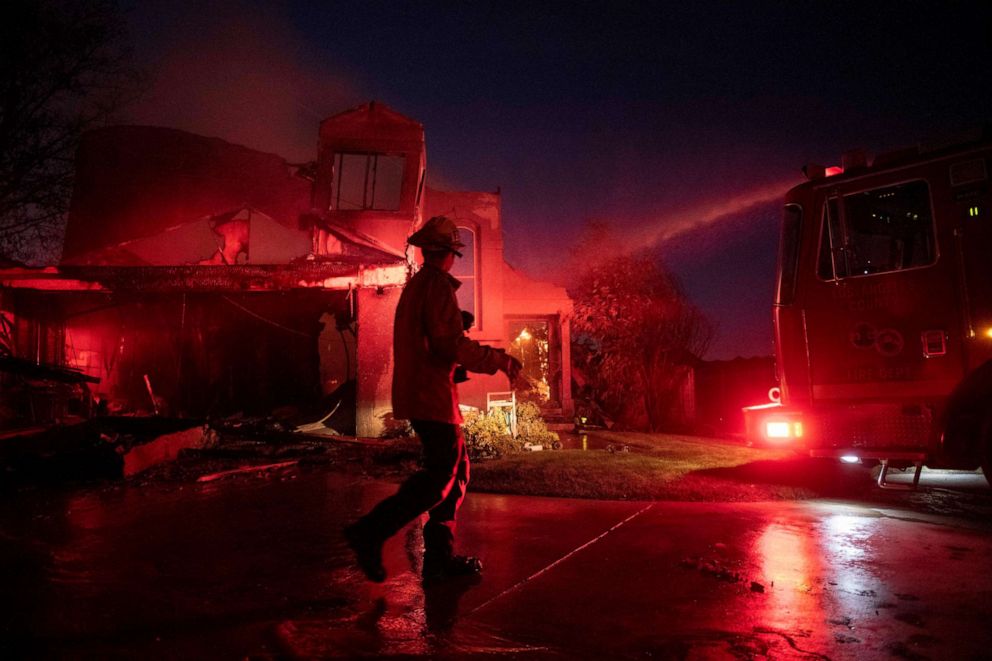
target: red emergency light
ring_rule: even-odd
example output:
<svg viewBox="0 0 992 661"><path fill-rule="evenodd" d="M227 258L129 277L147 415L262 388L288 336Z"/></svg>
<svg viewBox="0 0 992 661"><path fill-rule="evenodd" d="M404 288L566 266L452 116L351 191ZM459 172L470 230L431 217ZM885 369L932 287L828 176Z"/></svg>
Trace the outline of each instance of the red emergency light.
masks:
<svg viewBox="0 0 992 661"><path fill-rule="evenodd" d="M756 441L776 445L786 445L793 444L798 447L804 440L806 432L801 413L796 410L783 407L780 402L776 401L768 404L745 407L743 409L747 437Z"/></svg>
<svg viewBox="0 0 992 661"><path fill-rule="evenodd" d="M773 419L765 421L764 428L765 437L770 441L781 441L796 440L802 438L803 434L803 426L801 421L778 420Z"/></svg>
<svg viewBox="0 0 992 661"><path fill-rule="evenodd" d="M802 167L803 174L810 180L815 180L840 175L844 173L844 167L838 166L825 167L817 164L808 164Z"/></svg>

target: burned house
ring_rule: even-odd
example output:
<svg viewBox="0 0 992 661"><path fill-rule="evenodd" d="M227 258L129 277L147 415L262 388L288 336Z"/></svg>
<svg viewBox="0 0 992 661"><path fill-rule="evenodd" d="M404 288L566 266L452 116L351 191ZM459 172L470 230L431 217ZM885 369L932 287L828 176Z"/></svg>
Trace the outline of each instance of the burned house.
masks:
<svg viewBox="0 0 992 661"><path fill-rule="evenodd" d="M0 269L3 351L8 365L32 365L85 377L55 388L8 368L2 384L6 409L18 408L29 421L44 422L74 414L154 414L185 417L267 414L284 406L319 413L336 407L345 413L340 431L375 437L390 423L392 317L402 287L420 258L405 239L432 215L444 214L456 220L467 247L453 274L465 283L459 290L460 306L476 315L471 337L508 349L523 361L532 392L552 416L571 411L568 318L572 304L562 288L531 280L504 262L499 193L437 191L425 185L426 157L423 125L373 101L322 121L316 161L293 165L281 158L217 139L159 127L117 126L87 133L79 150L75 187L60 264L42 270L12 266ZM475 374L461 389L463 403L481 408L508 388L504 379Z"/></svg>

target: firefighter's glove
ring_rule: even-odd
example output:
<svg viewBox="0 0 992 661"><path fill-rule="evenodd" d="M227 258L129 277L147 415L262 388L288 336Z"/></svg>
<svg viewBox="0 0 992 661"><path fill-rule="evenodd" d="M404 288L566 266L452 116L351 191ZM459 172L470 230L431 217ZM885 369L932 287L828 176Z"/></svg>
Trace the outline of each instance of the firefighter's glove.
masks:
<svg viewBox="0 0 992 661"><path fill-rule="evenodd" d="M521 362L509 354L503 353L503 357L505 361L505 365L500 368L507 376L512 386L520 374L522 367Z"/></svg>

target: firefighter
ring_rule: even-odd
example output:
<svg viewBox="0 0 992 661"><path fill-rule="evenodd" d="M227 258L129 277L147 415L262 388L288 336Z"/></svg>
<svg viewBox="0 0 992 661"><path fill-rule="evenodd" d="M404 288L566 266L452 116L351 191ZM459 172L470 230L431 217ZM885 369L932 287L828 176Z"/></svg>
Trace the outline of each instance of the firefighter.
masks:
<svg viewBox="0 0 992 661"><path fill-rule="evenodd" d="M383 542L426 511L429 517L423 529L424 547L423 575L425 580L481 573L482 565L477 558L454 554L455 516L466 492L469 476L469 461L460 424L462 420L454 378L455 368L460 364L470 371L492 374L502 370L513 383L522 364L502 350L483 345L466 337L455 293L461 283L448 273L464 245L452 220L438 215L409 237L408 244L422 248L425 264L405 285L397 307L394 326L394 371L392 389L393 416L398 419L409 419L423 446L423 468L406 480L395 494L378 503L370 512L345 529L345 535L363 573L374 582L383 582L386 576L382 561Z"/></svg>

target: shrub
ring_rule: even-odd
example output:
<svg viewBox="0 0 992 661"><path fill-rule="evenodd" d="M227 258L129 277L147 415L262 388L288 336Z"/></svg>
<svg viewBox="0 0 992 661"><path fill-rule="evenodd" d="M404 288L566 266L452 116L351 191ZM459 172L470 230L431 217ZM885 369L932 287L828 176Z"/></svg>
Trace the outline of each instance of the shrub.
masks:
<svg viewBox="0 0 992 661"><path fill-rule="evenodd" d="M549 430L541 415L540 407L531 402L522 402L517 405L517 424L518 440L523 442L542 446L546 449L557 449L556 445L560 447L558 435Z"/></svg>
<svg viewBox="0 0 992 661"><path fill-rule="evenodd" d="M494 409L488 412L471 412L466 415L463 430L470 458L496 458L508 453L520 450L523 444L511 437L505 416L502 411Z"/></svg>
<svg viewBox="0 0 992 661"><path fill-rule="evenodd" d="M466 415L463 429L470 458L497 458L509 453L521 451L526 443L540 445L548 449L555 449L560 446L557 435L549 430L541 416L539 407L535 404L523 401L517 405L517 438L511 437L509 423L505 413L497 409L486 412L471 412Z"/></svg>

